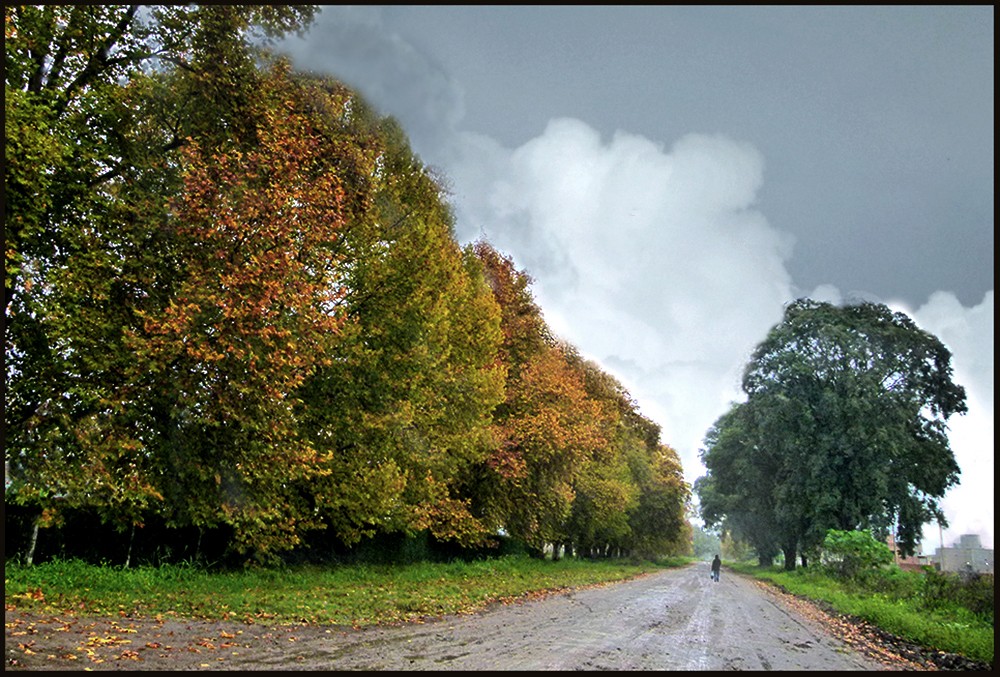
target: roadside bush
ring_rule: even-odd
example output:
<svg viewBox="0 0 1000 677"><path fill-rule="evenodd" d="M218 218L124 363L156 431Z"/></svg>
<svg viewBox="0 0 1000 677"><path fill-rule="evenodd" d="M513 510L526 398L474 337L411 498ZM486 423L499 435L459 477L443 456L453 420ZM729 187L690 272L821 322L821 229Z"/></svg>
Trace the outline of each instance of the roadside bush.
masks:
<svg viewBox="0 0 1000 677"><path fill-rule="evenodd" d="M919 595L922 606L930 610L948 609L956 606L965 608L980 618L992 625L994 621L995 592L994 594L994 576L975 574L959 574L947 572L941 572L926 566Z"/></svg>
<svg viewBox="0 0 1000 677"><path fill-rule="evenodd" d="M822 547L821 558L823 565L831 574L841 578L856 578L863 572L885 567L893 562L892 552L886 544L877 540L868 531L843 531L831 529L827 531Z"/></svg>
<svg viewBox="0 0 1000 677"><path fill-rule="evenodd" d="M868 571L849 579L833 575L823 566L800 568L790 572L776 567L759 567L730 562L731 569L777 584L792 594L824 602L840 613L855 617L876 626L881 630L933 651L933 655L957 654L967 659L992 665L994 649L993 614L993 582L991 576L967 577L951 574L941 574L928 567L922 572L907 572L891 566ZM962 663L949 660L943 669L968 669L956 666Z"/></svg>
<svg viewBox="0 0 1000 677"><path fill-rule="evenodd" d="M860 588L866 591L887 596L898 599L907 599L917 597L922 587L923 573L905 571L896 566L890 566L876 569L863 570L854 577Z"/></svg>

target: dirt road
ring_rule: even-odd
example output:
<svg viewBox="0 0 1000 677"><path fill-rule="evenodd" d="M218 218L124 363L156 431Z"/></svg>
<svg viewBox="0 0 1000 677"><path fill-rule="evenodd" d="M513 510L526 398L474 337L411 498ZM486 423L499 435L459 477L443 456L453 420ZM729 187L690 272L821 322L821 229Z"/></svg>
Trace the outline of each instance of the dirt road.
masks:
<svg viewBox="0 0 1000 677"><path fill-rule="evenodd" d="M842 670L879 670L886 666L856 652L826 632L821 624L801 614L767 587L724 571L719 584L710 580L708 563L648 575L625 583L584 589L505 606L498 605L475 615L447 617L419 624L358 630L302 625L280 627L180 620L31 618L15 610L6 611L6 670L37 669L181 670L185 669L246 670Z"/></svg>

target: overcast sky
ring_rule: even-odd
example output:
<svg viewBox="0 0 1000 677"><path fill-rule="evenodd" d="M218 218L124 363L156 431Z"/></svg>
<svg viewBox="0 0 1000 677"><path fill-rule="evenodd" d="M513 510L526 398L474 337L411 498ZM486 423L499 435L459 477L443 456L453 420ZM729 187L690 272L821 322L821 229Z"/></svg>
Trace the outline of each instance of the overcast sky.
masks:
<svg viewBox="0 0 1000 677"><path fill-rule="evenodd" d="M993 548L994 7L399 6L326 6L307 35L281 44L300 69L331 74L353 86L382 113L399 119L421 159L447 176L461 243L485 237L532 276L535 297L553 330L622 381L645 414L663 427L662 440L679 451L689 482L706 472L698 456L707 428L741 396L738 377L752 349L781 318L784 304L803 296L826 301L873 300L907 313L951 348L956 380L968 390L970 412L950 420L951 444L962 470L962 482L943 501L951 526L943 532L946 547L964 533L978 533ZM937 524L925 529L924 553L942 545Z"/></svg>

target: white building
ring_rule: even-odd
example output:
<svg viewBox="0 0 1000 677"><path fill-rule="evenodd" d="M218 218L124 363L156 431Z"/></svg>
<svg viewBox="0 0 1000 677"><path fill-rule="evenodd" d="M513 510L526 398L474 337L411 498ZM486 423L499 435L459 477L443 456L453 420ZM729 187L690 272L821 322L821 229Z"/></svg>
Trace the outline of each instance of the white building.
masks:
<svg viewBox="0 0 1000 677"><path fill-rule="evenodd" d="M975 534L965 534L951 547L942 547L937 549L935 554L930 557L931 561L940 571L949 572L961 572L965 571L990 574L994 574L994 551L990 549L985 549L981 546L980 537Z"/></svg>

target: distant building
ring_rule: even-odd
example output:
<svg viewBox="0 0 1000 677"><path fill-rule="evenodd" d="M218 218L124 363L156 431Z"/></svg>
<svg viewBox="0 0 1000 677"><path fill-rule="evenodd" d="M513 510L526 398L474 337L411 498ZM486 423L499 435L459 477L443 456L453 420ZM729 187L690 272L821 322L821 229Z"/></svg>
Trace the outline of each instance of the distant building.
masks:
<svg viewBox="0 0 1000 677"><path fill-rule="evenodd" d="M994 575L994 550L982 548L979 535L973 534L965 534L960 537L958 542L954 543L952 547L944 547L938 548L935 554L930 557L932 564L939 570L945 572L973 572Z"/></svg>
<svg viewBox="0 0 1000 677"><path fill-rule="evenodd" d="M916 554L904 557L897 548L894 534L890 533L886 542L888 546L893 554L895 563L901 569L909 571L919 571L924 567L932 564L929 557L925 555L918 555Z"/></svg>

